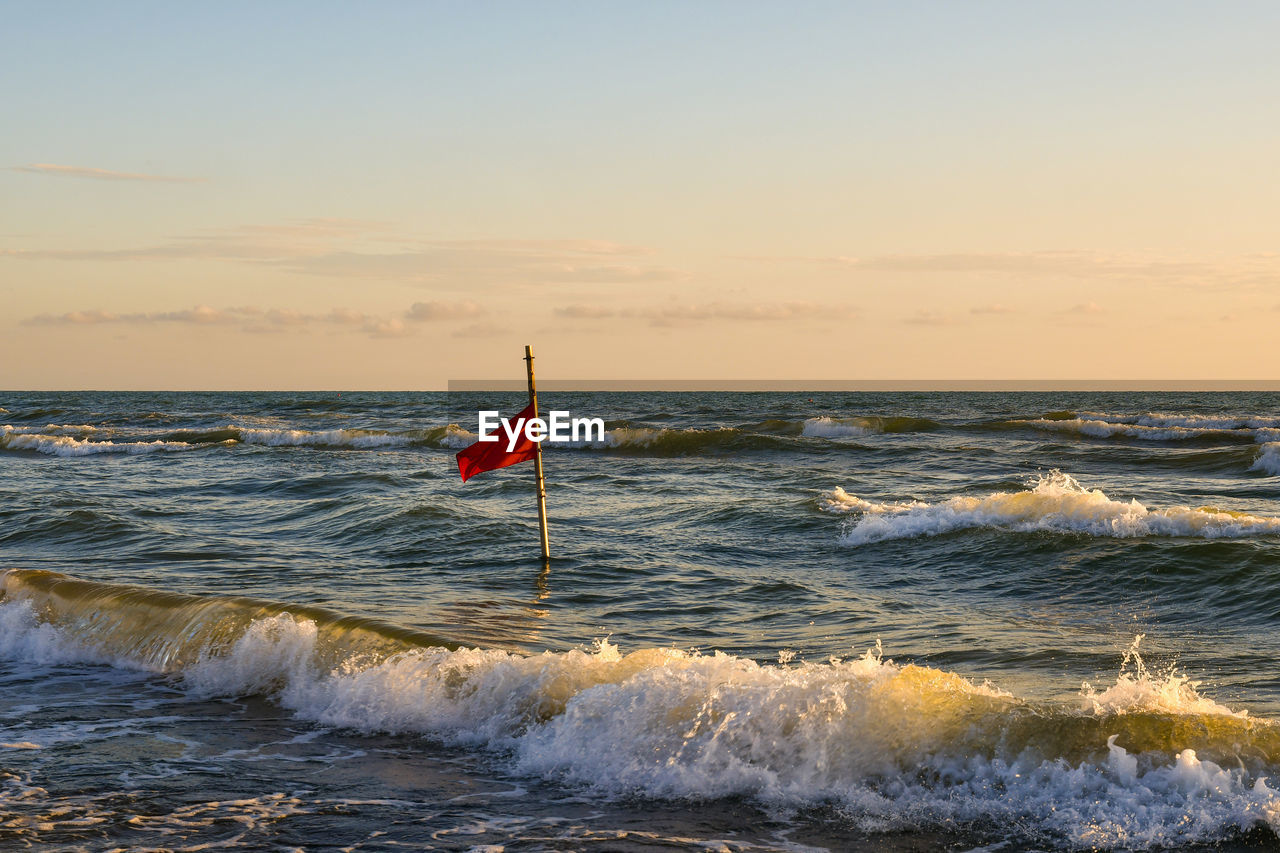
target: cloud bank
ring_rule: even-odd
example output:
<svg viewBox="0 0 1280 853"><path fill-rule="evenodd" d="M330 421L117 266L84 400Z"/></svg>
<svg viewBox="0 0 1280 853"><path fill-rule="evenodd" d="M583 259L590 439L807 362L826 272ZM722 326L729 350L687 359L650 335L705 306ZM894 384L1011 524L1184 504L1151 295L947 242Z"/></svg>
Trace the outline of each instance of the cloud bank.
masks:
<svg viewBox="0 0 1280 853"><path fill-rule="evenodd" d="M823 319L853 319L857 314L851 307L840 305L827 305L805 302L757 303L710 302L706 303L677 303L647 307L612 308L593 304L573 304L555 309L554 314L560 318L576 320L593 320L613 318L644 320L655 326L673 326L712 321L730 321L767 323L810 318Z"/></svg>
<svg viewBox="0 0 1280 853"><path fill-rule="evenodd" d="M196 183L205 182L204 178L185 177L123 172L98 168L44 163L35 163L22 166L12 167L12 171L16 171L36 174L109 181L120 181L166 183Z"/></svg>
<svg viewBox="0 0 1280 853"><path fill-rule="evenodd" d="M512 285L644 283L677 280L683 273L645 261L652 248L595 240L423 240L397 231L387 223L333 218L315 218L274 225L251 224L175 238L159 245L107 250L50 249L0 251L5 256L34 260L93 261L219 260L274 267L295 274L352 279L378 279L419 284L436 288L464 290Z"/></svg>
<svg viewBox="0 0 1280 853"><path fill-rule="evenodd" d="M391 315L377 315L344 308L335 308L325 313L310 313L289 309L237 306L218 309L204 304L175 311L118 313L97 309L72 311L61 314L42 314L25 319L23 325L77 327L111 324L133 326L180 324L195 326L225 326L252 333L323 330L355 330L377 338L402 337L412 334L417 324L483 317L490 312L472 301L416 303L403 313Z"/></svg>
<svg viewBox="0 0 1280 853"><path fill-rule="evenodd" d="M950 274L976 273L1034 278L1057 277L1097 280L1127 280L1195 286L1253 287L1280 284L1280 254L1258 253L1233 257L1189 260L1073 250L1069 251L998 252L881 255L864 257L836 256L797 259L832 267L864 272L896 272Z"/></svg>

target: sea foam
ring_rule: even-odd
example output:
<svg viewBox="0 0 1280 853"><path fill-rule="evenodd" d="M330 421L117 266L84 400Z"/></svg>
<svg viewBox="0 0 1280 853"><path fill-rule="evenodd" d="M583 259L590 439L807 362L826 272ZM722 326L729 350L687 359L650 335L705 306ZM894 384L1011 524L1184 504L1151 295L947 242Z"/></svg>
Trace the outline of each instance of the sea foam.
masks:
<svg viewBox="0 0 1280 853"><path fill-rule="evenodd" d="M113 645L95 623L75 619L75 597L49 598L38 618L29 587L15 578L0 606L0 656L29 663L101 662L166 671L184 691L203 697L266 695L302 719L363 732L413 733L486 751L511 770L580 786L598 797L749 797L779 809L833 806L866 830L917 829L971 822L1008 822L1042 843L1080 847L1146 847L1215 840L1258 822L1280 825L1280 795L1266 784L1264 766L1225 762L1235 754L1273 754L1280 741L1274 724L1245 717L1200 695L1186 678L1146 672L1133 646L1115 686L1099 692L1085 684L1074 704L1034 704L952 672L884 659L878 649L848 659L768 665L733 655L648 647L627 653L603 639L593 649L525 655L493 650L404 647L389 654L332 654L329 626L286 611L251 620L230 644L214 644L185 664L138 653L142 644ZM132 607L126 587L99 600L109 607ZM1161 750L1171 737L1197 739L1170 754ZM165 594L164 601L194 607L182 597Z"/></svg>
<svg viewBox="0 0 1280 853"><path fill-rule="evenodd" d="M1209 437L1252 439L1252 433L1225 427L1194 427L1175 425L1149 425L1132 422L1079 418L1069 419L1035 419L1016 421L1014 423L1048 431L1073 432L1087 436L1101 438L1120 436L1149 441L1174 441L1198 439Z"/></svg>
<svg viewBox="0 0 1280 853"><path fill-rule="evenodd" d="M803 423L802 435L807 437L838 438L863 436L890 433L903 433L926 432L938 429L943 425L930 419L905 416L864 416L844 418L822 417L807 418Z"/></svg>
<svg viewBox="0 0 1280 853"><path fill-rule="evenodd" d="M1257 458L1251 468L1276 476L1280 476L1280 442L1270 442L1263 445Z"/></svg>
<svg viewBox="0 0 1280 853"><path fill-rule="evenodd" d="M879 432L872 424L861 418L842 419L827 417L817 417L804 420L802 435L809 437L838 438L864 436Z"/></svg>
<svg viewBox="0 0 1280 853"><path fill-rule="evenodd" d="M846 544L859 545L887 540L940 535L961 529L990 528L1021 532L1046 531L1126 538L1161 536L1232 538L1280 534L1280 518L1255 516L1208 507L1195 508L1180 506L1152 510L1135 500L1115 501L1097 489L1087 489L1067 474L1054 470L1037 478L1028 490L1017 492L997 492L984 497L958 496L939 503L915 502L877 503L851 495L839 486L823 495L819 506L826 511L858 515L850 528L841 537Z"/></svg>
<svg viewBox="0 0 1280 853"><path fill-rule="evenodd" d="M77 438L72 435L27 432L9 425L0 426L0 450L28 450L61 457L89 456L100 454L142 454L165 451L180 451L192 449L193 445L184 443L159 440L147 442L129 442L97 441ZM73 427L64 429L80 429Z"/></svg>
<svg viewBox="0 0 1280 853"><path fill-rule="evenodd" d="M1100 412L1081 412L1080 416L1107 421L1127 423L1159 428L1178 427L1198 429L1234 430L1247 429L1280 428L1280 418L1264 416L1248 415L1232 416L1151 412L1139 415L1117 415Z"/></svg>
<svg viewBox="0 0 1280 853"><path fill-rule="evenodd" d="M1263 442L1280 439L1280 418L1256 416L1234 416L1151 413L1140 415L1123 415L1100 412L1083 411L1078 413L1061 413L1036 419L1015 420L1011 423L1048 431L1069 432L1100 438L1119 436L1148 441L1165 442L1215 438L1224 440L1253 441Z"/></svg>
<svg viewBox="0 0 1280 853"><path fill-rule="evenodd" d="M349 447L362 449L404 447L413 443L410 437L377 431L353 429L340 429L317 431L287 429L238 428L240 442L250 445L308 447Z"/></svg>

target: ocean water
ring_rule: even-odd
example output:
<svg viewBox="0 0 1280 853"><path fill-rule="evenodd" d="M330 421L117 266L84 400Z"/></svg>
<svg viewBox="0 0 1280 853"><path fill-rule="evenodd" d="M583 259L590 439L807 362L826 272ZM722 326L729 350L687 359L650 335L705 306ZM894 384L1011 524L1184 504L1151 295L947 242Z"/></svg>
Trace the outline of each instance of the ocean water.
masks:
<svg viewBox="0 0 1280 853"><path fill-rule="evenodd" d="M608 421L606 440L544 453L554 562L540 567L531 464L459 481L452 454L472 440L477 408L521 409L520 395L404 393L0 393L0 847L70 850L832 850L1277 849L1280 802L1280 395L1268 393L546 393L541 405Z"/></svg>

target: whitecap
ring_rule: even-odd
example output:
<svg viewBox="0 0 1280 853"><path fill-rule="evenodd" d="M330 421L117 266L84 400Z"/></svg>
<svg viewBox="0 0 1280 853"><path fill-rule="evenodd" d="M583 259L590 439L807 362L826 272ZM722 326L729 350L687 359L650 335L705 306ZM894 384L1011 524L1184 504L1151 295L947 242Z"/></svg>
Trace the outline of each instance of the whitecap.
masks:
<svg viewBox="0 0 1280 853"><path fill-rule="evenodd" d="M820 508L833 512L857 514L857 519L841 538L845 544L858 545L888 540L940 535L957 530L991 528L1021 532L1050 531L1108 537L1182 536L1211 539L1280 534L1280 518L1259 516L1207 507L1195 508L1180 506L1152 510L1135 500L1115 501L1098 489L1086 489L1069 475L1055 470L1039 477L1026 492L996 492L985 497L959 496L937 503L918 502L876 503L849 494L839 487L823 495Z"/></svg>

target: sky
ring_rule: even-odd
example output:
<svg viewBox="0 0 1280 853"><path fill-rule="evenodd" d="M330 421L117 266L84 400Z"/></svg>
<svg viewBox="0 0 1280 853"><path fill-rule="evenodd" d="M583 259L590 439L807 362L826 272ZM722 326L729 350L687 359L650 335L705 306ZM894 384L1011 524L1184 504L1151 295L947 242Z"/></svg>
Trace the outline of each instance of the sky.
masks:
<svg viewBox="0 0 1280 853"><path fill-rule="evenodd" d="M521 377L524 344L535 347L540 377L585 379L1150 380L1276 379L1280 344L1280 4L1268 2L687 2L33 3L0 1L0 386L12 389L442 389L450 379Z"/></svg>

